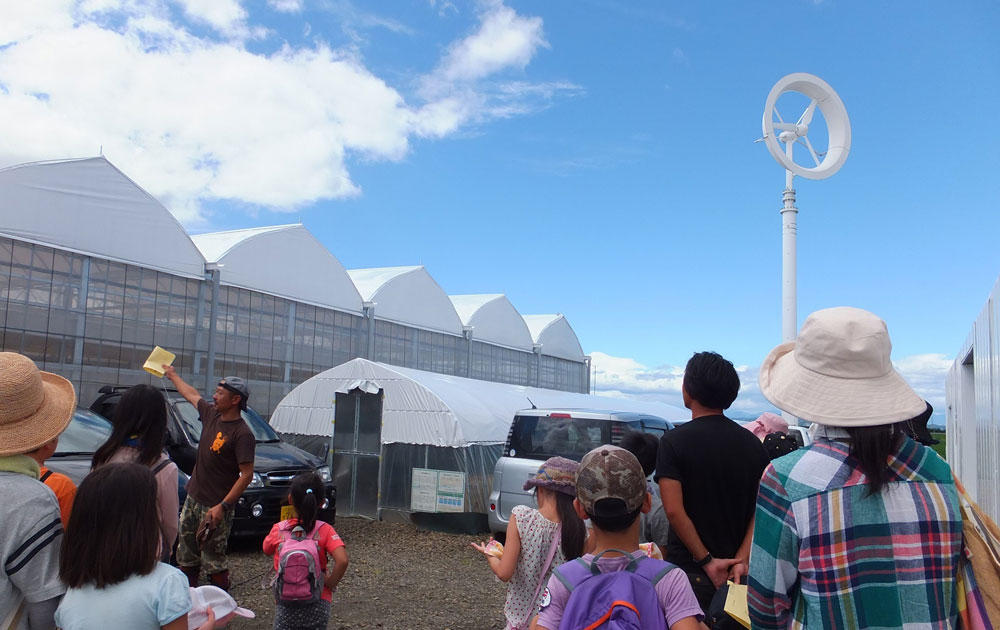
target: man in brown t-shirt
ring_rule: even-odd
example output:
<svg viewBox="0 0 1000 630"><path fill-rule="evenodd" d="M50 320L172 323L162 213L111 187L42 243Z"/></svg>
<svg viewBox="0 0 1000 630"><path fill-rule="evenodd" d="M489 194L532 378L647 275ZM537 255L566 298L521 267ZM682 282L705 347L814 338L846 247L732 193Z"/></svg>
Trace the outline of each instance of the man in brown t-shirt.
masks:
<svg viewBox="0 0 1000 630"><path fill-rule="evenodd" d="M197 408L202 421L202 429L194 468L187 486L187 497L180 515L177 561L192 587L197 587L201 568L205 567L212 585L228 590L230 584L226 549L236 502L251 482L254 468L255 438L242 417L241 410L245 410L249 393L244 381L237 377L227 377L220 381L213 396L214 404L206 402L196 389L184 382L171 366L163 366L164 373L173 383L181 395ZM207 540L198 541L198 530L204 521L209 521L214 530Z"/></svg>

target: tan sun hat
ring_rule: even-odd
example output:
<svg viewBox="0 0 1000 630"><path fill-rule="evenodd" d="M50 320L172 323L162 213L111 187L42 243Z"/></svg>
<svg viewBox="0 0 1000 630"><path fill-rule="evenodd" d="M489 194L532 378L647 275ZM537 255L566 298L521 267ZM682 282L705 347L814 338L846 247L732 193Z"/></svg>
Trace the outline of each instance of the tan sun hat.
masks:
<svg viewBox="0 0 1000 630"><path fill-rule="evenodd" d="M68 426L76 405L76 394L73 386L67 379L52 373L40 371L32 360L20 354L0 351L0 456L23 454L34 450L60 434Z"/></svg>
<svg viewBox="0 0 1000 630"><path fill-rule="evenodd" d="M837 307L814 312L805 321L796 341L782 344L772 350L761 366L759 383L762 394L777 407L800 418L828 426L855 427L887 425L912 418L924 410L925 404L893 367L890 359L891 343L885 322L869 311L848 307Z"/></svg>

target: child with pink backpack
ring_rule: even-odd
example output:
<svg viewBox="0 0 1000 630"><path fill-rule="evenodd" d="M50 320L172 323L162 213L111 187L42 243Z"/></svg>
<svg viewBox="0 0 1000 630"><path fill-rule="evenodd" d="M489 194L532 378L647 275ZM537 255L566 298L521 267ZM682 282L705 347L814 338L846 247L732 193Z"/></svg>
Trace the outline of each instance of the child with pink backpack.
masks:
<svg viewBox="0 0 1000 630"><path fill-rule="evenodd" d="M295 478L290 486L289 500L296 512L296 517L275 524L263 543L263 552L274 557L274 588L276 604L274 630L323 630L327 628L333 591L346 572L349 561L344 542L330 524L317 520L324 487L321 479L314 473L304 473ZM333 558L334 564L328 573L328 556Z"/></svg>

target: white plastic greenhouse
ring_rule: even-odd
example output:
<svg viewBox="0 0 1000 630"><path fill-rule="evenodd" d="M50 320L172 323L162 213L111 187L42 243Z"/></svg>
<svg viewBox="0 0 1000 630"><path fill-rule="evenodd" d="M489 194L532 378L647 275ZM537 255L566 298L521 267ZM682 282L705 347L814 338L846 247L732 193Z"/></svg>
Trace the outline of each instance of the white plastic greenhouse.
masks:
<svg viewBox="0 0 1000 630"><path fill-rule="evenodd" d="M670 420L687 418L689 411L663 403L597 396L469 379L356 359L312 377L294 389L277 405L270 424L292 443L323 456L337 455L331 458L339 493L338 508L341 512L383 517L388 510L404 516L411 512L412 470L417 468L464 473L465 486L463 511L485 514L492 473L516 411L532 407L585 408L643 412Z"/></svg>

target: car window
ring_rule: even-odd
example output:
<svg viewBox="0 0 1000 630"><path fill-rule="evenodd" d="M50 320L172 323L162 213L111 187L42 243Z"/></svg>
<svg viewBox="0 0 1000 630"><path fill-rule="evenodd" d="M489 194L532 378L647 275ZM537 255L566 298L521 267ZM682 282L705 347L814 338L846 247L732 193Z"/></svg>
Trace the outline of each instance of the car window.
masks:
<svg viewBox="0 0 1000 630"><path fill-rule="evenodd" d="M77 409L65 431L59 437L59 441L55 452L55 456L82 453L93 454L107 439L111 433L111 425L109 421L94 412L83 409Z"/></svg>
<svg viewBox="0 0 1000 630"><path fill-rule="evenodd" d="M193 443L198 444L202 429L202 423L197 409L186 400L176 402L174 406L180 417L185 431ZM272 442L281 440L277 434L260 415L251 409L240 412L243 418L258 442Z"/></svg>
<svg viewBox="0 0 1000 630"><path fill-rule="evenodd" d="M610 422L603 420L556 417L516 416L512 425L507 452L507 456L543 460L556 455L578 460L595 447L610 443Z"/></svg>

